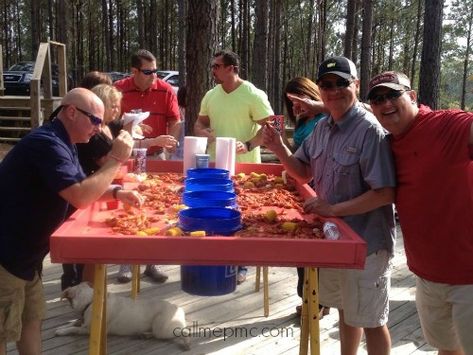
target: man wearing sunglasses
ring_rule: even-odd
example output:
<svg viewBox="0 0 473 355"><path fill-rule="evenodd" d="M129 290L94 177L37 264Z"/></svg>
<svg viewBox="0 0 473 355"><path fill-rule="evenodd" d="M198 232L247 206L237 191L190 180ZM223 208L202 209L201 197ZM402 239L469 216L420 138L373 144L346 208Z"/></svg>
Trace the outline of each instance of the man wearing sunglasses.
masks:
<svg viewBox="0 0 473 355"><path fill-rule="evenodd" d="M439 349L441 355L473 354L473 245L473 114L457 110L441 110L433 111L428 107L417 104L417 96L407 76L397 72L385 72L376 76L370 81L368 99L378 120L391 134L390 140L396 164L398 186L396 190L396 205L402 230L409 269L417 275L416 286L416 304L424 335L429 344Z"/></svg>
<svg viewBox="0 0 473 355"><path fill-rule="evenodd" d="M170 84L158 78L156 74L157 70L157 65L155 56L149 50L141 49L131 56L131 76L115 82L114 85L121 91L123 95L121 103L122 113L129 112L136 110L140 110L144 112L150 112L149 117L142 122L150 127L150 131L144 131L144 139L136 140L135 148L148 148L147 153L150 157L154 157L158 159L164 159L163 147L171 151L175 149L177 141L170 133L180 118L177 97Z"/></svg>
<svg viewBox="0 0 473 355"><path fill-rule="evenodd" d="M158 78L156 74L157 70L157 62L155 56L147 50L141 49L131 56L131 70L132 76L118 81L113 84L123 93L121 104L122 112L130 112L134 110L139 110L150 113L149 117L142 122L151 128L151 132L144 130L144 138L135 141L135 148L147 148L147 157L161 160L165 159L164 148L171 152L175 150L178 141L169 133L174 131L177 123L180 119L177 97L170 84ZM147 265L144 273L154 281L161 283L168 279L168 275L157 265ZM131 265L121 265L117 278L120 283L130 282L132 277Z"/></svg>
<svg viewBox="0 0 473 355"><path fill-rule="evenodd" d="M265 127L263 134L263 143L275 153L290 175L302 182L313 180L313 187L318 196L305 201L304 211L322 216L340 217L367 242L367 253L364 270L320 269L319 282L320 304L339 309L340 323L341 354L356 354L364 330L369 355L385 355L390 353L391 342L387 325L389 310L388 292L390 285L390 262L393 252L395 236L393 207L395 180L395 174L391 152L384 131L375 118L357 99L359 83L354 63L345 57L331 57L320 64L317 80L321 97L329 116L321 119L312 133L302 144L294 154L284 145L280 135L272 127ZM303 98L296 102L304 106Z"/></svg>
<svg viewBox="0 0 473 355"><path fill-rule="evenodd" d="M53 120L34 130L15 145L0 164L0 249L0 354L5 354L5 342L16 341L20 354L41 354L41 321L45 313L45 304L41 279L42 261L49 251L49 237L64 220L69 204L83 209L98 199L108 200L117 199L138 207L142 204L142 198L137 192L123 190L118 186L110 185L121 165L130 155L133 144L131 136L123 130L114 141L108 160L96 173L86 178L78 160L76 143L85 143L97 132L103 118L104 108L102 101L91 91L81 88L70 90L63 99L61 107Z"/></svg>
<svg viewBox="0 0 473 355"><path fill-rule="evenodd" d="M194 127L196 135L209 137L209 152L212 159L215 159L215 137L235 137L236 141L237 162L261 163L260 150L261 134L258 134L262 124L274 113L271 107L266 94L251 83L239 77L240 59L236 53L226 50L214 54L211 69L217 86L207 92L202 101L199 115Z"/></svg>

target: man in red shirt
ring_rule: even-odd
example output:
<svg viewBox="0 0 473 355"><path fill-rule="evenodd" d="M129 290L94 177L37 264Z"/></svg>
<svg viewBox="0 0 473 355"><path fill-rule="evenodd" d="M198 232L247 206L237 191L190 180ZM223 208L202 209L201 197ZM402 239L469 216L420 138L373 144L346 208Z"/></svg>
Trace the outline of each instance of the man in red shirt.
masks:
<svg viewBox="0 0 473 355"><path fill-rule="evenodd" d="M118 81L114 83L118 90L122 92L121 108L123 113L135 110L140 110L144 112L150 112L149 117L143 122L152 129L148 132L144 132L145 138L135 142L135 148L148 148L148 155L162 157L163 148L174 149L177 142L173 136L169 134L173 129L179 120L179 109L176 95L172 88L169 84L158 78L156 74L157 70L156 59L153 54L144 49L141 49L131 56L131 76Z"/></svg>
<svg viewBox="0 0 473 355"><path fill-rule="evenodd" d="M170 134L179 120L179 109L176 95L169 84L159 79L156 74L157 70L156 59L152 53L144 49L139 49L131 58L131 76L118 81L114 84L122 93L121 109L123 113L138 110L150 113L149 117L142 122L151 127L150 131L144 131L145 139L135 140L135 148L147 148L147 155L159 159L164 159L163 147L171 151L176 148L177 140ZM157 282L165 282L168 277L157 265L147 265L144 273ZM122 283L130 282L132 275L130 265L121 265L118 276L118 281Z"/></svg>
<svg viewBox="0 0 473 355"><path fill-rule="evenodd" d="M379 122L392 134L391 143L396 165L397 176L396 204L403 235L407 261L410 270L417 275L416 290L416 304L425 338L429 344L439 349L441 355L473 354L473 256L473 165L472 156L473 134L473 114L458 110L434 110L422 105L418 106L416 92L411 89L410 81L403 73L385 72L370 80L368 99Z"/></svg>

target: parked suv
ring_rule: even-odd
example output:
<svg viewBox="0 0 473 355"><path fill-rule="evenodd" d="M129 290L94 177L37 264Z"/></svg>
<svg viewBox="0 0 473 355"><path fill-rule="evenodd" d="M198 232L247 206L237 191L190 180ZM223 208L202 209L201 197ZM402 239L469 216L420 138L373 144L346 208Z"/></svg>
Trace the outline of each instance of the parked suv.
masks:
<svg viewBox="0 0 473 355"><path fill-rule="evenodd" d="M30 83L33 77L34 67L35 62L29 61L20 62L11 66L8 70L4 71L3 75L5 91L5 95L17 95L30 96ZM59 96L59 80L58 82L59 73L58 67L56 64L52 64L52 78L53 96ZM72 79L68 77L68 87Z"/></svg>

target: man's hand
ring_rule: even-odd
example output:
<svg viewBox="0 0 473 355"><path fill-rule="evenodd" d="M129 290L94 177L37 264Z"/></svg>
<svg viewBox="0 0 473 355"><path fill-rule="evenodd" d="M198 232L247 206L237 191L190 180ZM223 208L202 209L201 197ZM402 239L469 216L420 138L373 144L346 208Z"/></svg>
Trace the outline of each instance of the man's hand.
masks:
<svg viewBox="0 0 473 355"><path fill-rule="evenodd" d="M118 136L114 139L111 150L109 154L112 158L116 159L117 161L124 162L130 157L134 143L131 135L125 130L121 130Z"/></svg>
<svg viewBox="0 0 473 355"><path fill-rule="evenodd" d="M312 197L305 201L304 206L303 204L304 212L307 213L312 213L316 214L320 216L331 217L335 216L334 212L333 211L333 206L328 203L328 202L317 197Z"/></svg>
<svg viewBox="0 0 473 355"><path fill-rule="evenodd" d="M279 152L285 150L285 147L281 136L277 130L269 124L265 124L262 129L262 145L269 149L277 155L278 153Z"/></svg>
<svg viewBox="0 0 473 355"><path fill-rule="evenodd" d="M317 101L306 97L302 97L293 94L287 93L286 95L293 104L293 111L294 115L298 116L307 117L311 117L323 112L326 112L326 109L322 101Z"/></svg>
<svg viewBox="0 0 473 355"><path fill-rule="evenodd" d="M173 150L176 146L178 142L173 135L161 135L152 139L154 140L153 145L154 146L159 146L165 148L169 150Z"/></svg>
<svg viewBox="0 0 473 355"><path fill-rule="evenodd" d="M144 201L144 196L140 195L137 191L133 190L119 190L116 195L118 200L120 201L124 204L135 207L135 208L139 208L143 205Z"/></svg>

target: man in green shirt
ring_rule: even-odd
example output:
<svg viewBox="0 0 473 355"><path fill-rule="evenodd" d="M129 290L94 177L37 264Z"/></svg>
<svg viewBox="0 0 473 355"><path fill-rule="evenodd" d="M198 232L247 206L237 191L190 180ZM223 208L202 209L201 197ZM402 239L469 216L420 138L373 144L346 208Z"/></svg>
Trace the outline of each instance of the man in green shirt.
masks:
<svg viewBox="0 0 473 355"><path fill-rule="evenodd" d="M224 50L217 52L214 56L212 66L212 72L217 85L206 93L202 101L199 116L194 127L195 135L200 136L205 136L209 138L209 152L213 161L215 157L215 137L231 137L236 138L236 162L261 163L260 150L261 136L258 132L265 121L274 114L266 94L251 83L240 78L239 71L240 59L236 53Z"/></svg>
<svg viewBox="0 0 473 355"><path fill-rule="evenodd" d="M209 146L208 150L212 160L215 160L215 137L232 137L236 139L236 162L261 163L260 149L259 147L262 141L262 133L261 126L268 118L274 114L266 94L251 83L240 78L239 73L240 60L238 55L232 51L223 50L214 54L211 69L217 85L206 93L202 101L198 118L194 126L195 135L208 137ZM246 280L247 268L239 265L237 279L239 285Z"/></svg>

